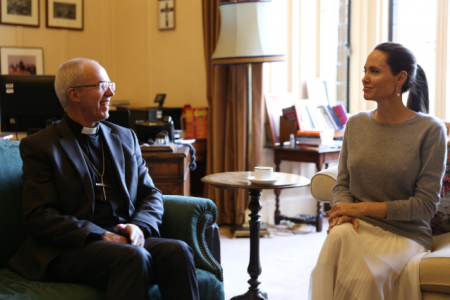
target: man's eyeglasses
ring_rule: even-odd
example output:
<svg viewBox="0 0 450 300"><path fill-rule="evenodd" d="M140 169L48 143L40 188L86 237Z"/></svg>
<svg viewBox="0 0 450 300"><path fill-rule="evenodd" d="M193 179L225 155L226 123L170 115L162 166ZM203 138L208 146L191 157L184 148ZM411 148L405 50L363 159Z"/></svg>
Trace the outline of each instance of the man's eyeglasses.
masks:
<svg viewBox="0 0 450 300"><path fill-rule="evenodd" d="M115 91L115 83L113 82L100 82L102 83L92 85L88 85L76 86L70 88L90 87L99 87L101 91L105 92L106 91L107 91L109 87L112 90L110 91Z"/></svg>

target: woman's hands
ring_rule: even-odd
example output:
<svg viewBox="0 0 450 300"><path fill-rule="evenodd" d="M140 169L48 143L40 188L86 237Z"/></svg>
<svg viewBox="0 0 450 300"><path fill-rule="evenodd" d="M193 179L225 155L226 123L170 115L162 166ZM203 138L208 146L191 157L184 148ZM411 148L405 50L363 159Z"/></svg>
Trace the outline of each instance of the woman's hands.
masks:
<svg viewBox="0 0 450 300"><path fill-rule="evenodd" d="M331 222L329 219L329 227L327 231L327 235L333 227L336 226L340 225L347 222L353 224L353 227L357 233L359 229L359 220L356 218L346 216L342 216L342 217L332 219Z"/></svg>
<svg viewBox="0 0 450 300"><path fill-rule="evenodd" d="M331 219L337 218L342 216L346 216L353 217L357 218L365 216L366 207L365 207L367 203L337 203L333 205L331 210L325 213L329 216L329 221L333 220Z"/></svg>
<svg viewBox="0 0 450 300"><path fill-rule="evenodd" d="M386 218L387 214L387 205L383 202L362 202L360 203L338 203L334 204L331 210L325 213L330 217L328 219L329 223L329 227L327 233L335 226L340 225L346 222L352 223L355 230L358 231L359 227L359 222L357 218L365 216L372 216Z"/></svg>

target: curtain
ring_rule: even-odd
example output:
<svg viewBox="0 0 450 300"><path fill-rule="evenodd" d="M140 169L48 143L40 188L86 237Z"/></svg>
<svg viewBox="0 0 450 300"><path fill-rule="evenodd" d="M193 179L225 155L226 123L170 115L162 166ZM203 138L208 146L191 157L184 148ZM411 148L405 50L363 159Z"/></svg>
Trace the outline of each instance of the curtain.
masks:
<svg viewBox="0 0 450 300"><path fill-rule="evenodd" d="M220 20L218 4L227 1L219 0L202 0L203 14L204 50L207 80L207 99L209 107L208 118L207 159L206 174L237 171L247 171L247 130L247 65L211 66L211 59L219 36ZM214 201L218 209L218 224L228 224L241 225L244 220L244 212L248 202L248 192L244 190L220 190L206 183L204 192L204 196ZM252 148L253 167L259 164L264 137L263 120L262 64L253 64L252 69L252 108L253 116L252 133L253 137Z"/></svg>

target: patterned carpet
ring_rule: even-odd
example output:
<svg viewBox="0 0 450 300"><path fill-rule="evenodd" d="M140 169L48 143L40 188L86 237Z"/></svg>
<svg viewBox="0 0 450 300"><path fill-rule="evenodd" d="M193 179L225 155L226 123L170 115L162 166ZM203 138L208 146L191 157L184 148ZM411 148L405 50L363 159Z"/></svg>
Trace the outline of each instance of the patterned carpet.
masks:
<svg viewBox="0 0 450 300"><path fill-rule="evenodd" d="M313 226L306 226L296 230L296 235L282 228L269 227L271 238L260 238L260 257L262 272L259 277L261 290L267 293L270 300L306 300L308 297L309 279L311 271L314 267L320 250L326 235L327 221L323 225L324 230L317 234ZM249 260L249 238L232 238L230 226L220 226L221 240L221 256L224 273L225 299L228 300L247 291L249 286L247 282L250 278L247 272Z"/></svg>

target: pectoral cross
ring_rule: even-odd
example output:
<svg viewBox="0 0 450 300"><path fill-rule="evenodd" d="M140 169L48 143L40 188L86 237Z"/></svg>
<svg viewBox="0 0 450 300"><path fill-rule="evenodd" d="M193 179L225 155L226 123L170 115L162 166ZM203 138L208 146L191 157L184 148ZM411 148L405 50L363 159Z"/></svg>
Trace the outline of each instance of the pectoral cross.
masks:
<svg viewBox="0 0 450 300"><path fill-rule="evenodd" d="M101 183L96 183L96 186L100 186L102 187L104 196L104 200L107 201L106 193L105 188L106 187L110 188L112 187L104 183L103 178L103 176L100 176L101 180Z"/></svg>

